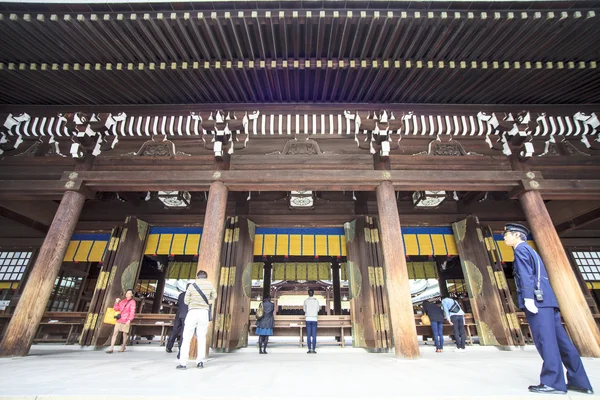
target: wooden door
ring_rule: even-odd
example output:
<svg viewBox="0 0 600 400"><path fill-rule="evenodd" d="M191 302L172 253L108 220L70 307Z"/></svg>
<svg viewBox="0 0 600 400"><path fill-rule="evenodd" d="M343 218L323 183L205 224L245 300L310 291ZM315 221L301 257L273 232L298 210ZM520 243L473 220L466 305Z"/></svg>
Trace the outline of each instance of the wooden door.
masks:
<svg viewBox="0 0 600 400"><path fill-rule="evenodd" d="M103 346L108 344L114 325L104 323L103 319L107 308L112 307L116 297L123 298L125 291L134 288L139 272L143 256L144 248L149 229L148 223L129 215L123 225L114 228L104 257L102 267L92 299L86 322L80 338L80 345L86 345Z"/></svg>
<svg viewBox="0 0 600 400"><path fill-rule="evenodd" d="M477 217L469 216L468 218L452 225L456 242L459 252L462 268L466 283L472 310L481 345L499 345L506 346L514 344L513 337L499 294L496 275L491 265L485 243L483 232Z"/></svg>
<svg viewBox="0 0 600 400"><path fill-rule="evenodd" d="M349 284L349 293L353 331L353 346L383 351L392 347L383 269L383 256L379 239L379 231L376 219L371 217L360 217L344 225L347 244L347 261L346 265Z"/></svg>
<svg viewBox="0 0 600 400"><path fill-rule="evenodd" d="M247 346L251 295L251 284L253 268L253 257L255 226L253 222L243 217L228 217L227 219L221 258L222 264L219 275L218 296L216 304L216 312L212 340L212 348L228 351Z"/></svg>

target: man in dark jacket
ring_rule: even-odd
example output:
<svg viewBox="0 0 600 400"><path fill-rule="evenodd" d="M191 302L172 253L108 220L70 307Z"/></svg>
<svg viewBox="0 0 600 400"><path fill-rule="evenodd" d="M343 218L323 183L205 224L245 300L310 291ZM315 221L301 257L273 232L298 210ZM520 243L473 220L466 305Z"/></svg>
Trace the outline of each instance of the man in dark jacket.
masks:
<svg viewBox="0 0 600 400"><path fill-rule="evenodd" d="M545 266L538 253L530 246L526 242L529 231L522 225L513 223L505 225L504 242L514 248L514 261L513 266L517 288L519 308L524 309L531 330L534 343L543 361L539 385L529 386L529 391L539 393L546 393L565 394L568 390L591 394L593 391L579 354L563 327L557 301L549 281ZM563 363L567 370L567 384L563 370Z"/></svg>
<svg viewBox="0 0 600 400"><path fill-rule="evenodd" d="M176 339L179 337L179 351L182 346L182 341L183 331L185 323L185 319L187 315L188 311L188 305L185 304L184 300L186 291L179 294L177 303L178 307L174 322L173 329L166 345L166 352L171 353ZM180 353L178 352L177 358L180 359ZM190 286L189 282L186 288Z"/></svg>
<svg viewBox="0 0 600 400"><path fill-rule="evenodd" d="M440 306L436 304L432 303L428 301L424 301L422 305L424 313L428 315L430 319L430 323L434 337L434 341L436 349L438 353L443 351L444 340L443 335L443 330L444 314Z"/></svg>

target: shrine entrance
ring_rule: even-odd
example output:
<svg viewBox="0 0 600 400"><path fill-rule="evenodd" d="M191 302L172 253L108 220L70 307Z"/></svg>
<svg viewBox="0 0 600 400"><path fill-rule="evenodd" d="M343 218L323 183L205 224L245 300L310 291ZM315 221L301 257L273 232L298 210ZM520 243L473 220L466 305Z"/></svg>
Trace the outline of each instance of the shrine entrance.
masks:
<svg viewBox="0 0 600 400"><path fill-rule="evenodd" d="M351 336L350 302L348 298L349 284L346 269L346 258L342 256L297 256L289 257L273 256L263 257L255 257L253 272L253 278L250 323L251 328L249 335L254 335L256 309L266 296L270 296L275 306L275 317L274 336L285 337L280 340L274 337L271 343L278 345L283 344L302 345L306 343L305 320L303 306L304 301L308 296L308 289L314 290L314 296L320 304L318 337L320 345L333 344L344 346Z"/></svg>
<svg viewBox="0 0 600 400"><path fill-rule="evenodd" d="M254 336L255 316L256 310L264 297L270 296L275 306L275 317L274 336L282 339L273 338L270 342L278 345L287 344L299 346L306 342L306 335L303 305L309 289L313 289L320 304L318 338L319 344L334 344L343 346L345 342L344 337L349 341L352 334L351 326L349 291L349 280L347 272L346 240L343 227L329 228L256 228L252 269L251 310L249 320L250 336Z"/></svg>

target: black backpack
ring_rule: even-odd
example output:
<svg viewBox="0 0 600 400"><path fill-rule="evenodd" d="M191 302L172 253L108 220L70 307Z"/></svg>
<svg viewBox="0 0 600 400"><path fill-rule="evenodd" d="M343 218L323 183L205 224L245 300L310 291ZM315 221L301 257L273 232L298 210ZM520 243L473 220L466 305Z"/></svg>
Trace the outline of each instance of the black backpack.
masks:
<svg viewBox="0 0 600 400"><path fill-rule="evenodd" d="M460 312L461 309L460 306L456 300L454 300L454 304L449 308L449 312L452 313L456 313Z"/></svg>

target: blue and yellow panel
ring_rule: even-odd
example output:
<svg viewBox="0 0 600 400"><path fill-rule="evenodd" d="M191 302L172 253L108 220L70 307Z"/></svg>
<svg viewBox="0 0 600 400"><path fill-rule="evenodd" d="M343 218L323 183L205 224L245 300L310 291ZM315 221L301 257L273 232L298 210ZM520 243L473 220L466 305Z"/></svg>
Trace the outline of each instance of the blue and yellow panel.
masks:
<svg viewBox="0 0 600 400"><path fill-rule="evenodd" d="M199 254L199 249L202 232L202 227L152 227L146 242L146 246L144 254L157 255L195 255Z"/></svg>
<svg viewBox="0 0 600 400"><path fill-rule="evenodd" d="M110 239L110 234L73 234L62 262L101 262L106 249L107 244Z"/></svg>
<svg viewBox="0 0 600 400"><path fill-rule="evenodd" d="M596 281L592 281L594 282L586 282L586 285L588 289L600 289L600 282Z"/></svg>
<svg viewBox="0 0 600 400"><path fill-rule="evenodd" d="M316 256L346 256L347 246L343 228L256 228L254 247L254 255L259 256L263 255ZM431 228L403 228L405 251L407 255L459 255L451 227Z"/></svg>
<svg viewBox="0 0 600 400"><path fill-rule="evenodd" d="M265 255L314 256L346 256L346 246L344 228L257 228L255 233L254 250L254 255L259 256Z"/></svg>
<svg viewBox="0 0 600 400"><path fill-rule="evenodd" d="M452 229L449 227L406 227L401 229L403 236L405 251L406 256L437 256L458 255L458 250L454 238Z"/></svg>
<svg viewBox="0 0 600 400"><path fill-rule="evenodd" d="M503 236L500 234L494 234L494 241L502 262L514 262L514 252L512 247L508 246L504 243ZM528 237L527 243L533 248L537 251L536 245L532 239L532 237Z"/></svg>

